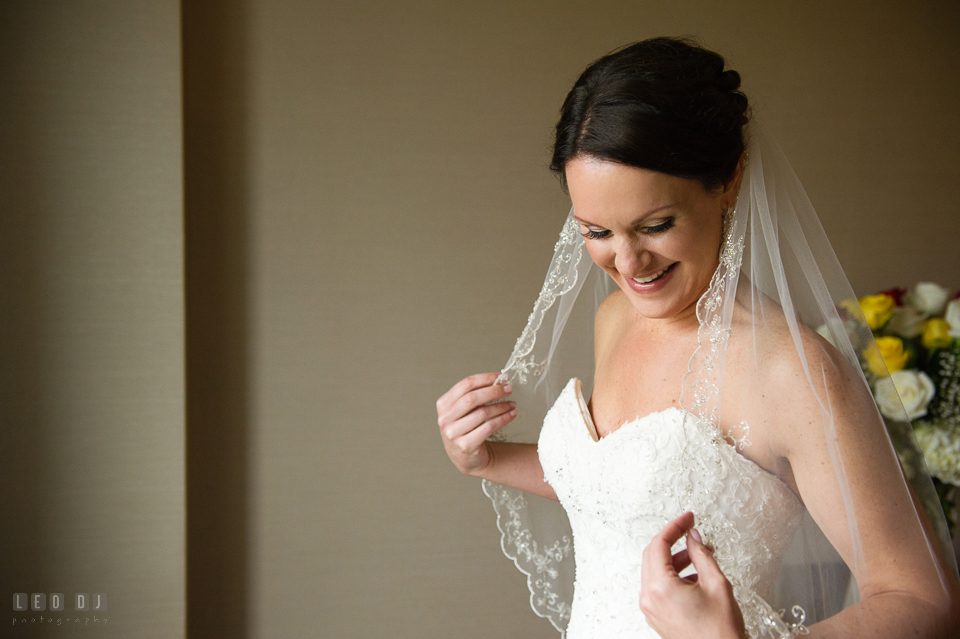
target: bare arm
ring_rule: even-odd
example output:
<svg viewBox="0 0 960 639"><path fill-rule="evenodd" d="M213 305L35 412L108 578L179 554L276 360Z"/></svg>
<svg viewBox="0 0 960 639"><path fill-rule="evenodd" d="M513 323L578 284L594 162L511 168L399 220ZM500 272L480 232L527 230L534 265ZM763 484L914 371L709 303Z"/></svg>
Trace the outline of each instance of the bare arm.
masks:
<svg viewBox="0 0 960 639"><path fill-rule="evenodd" d="M840 355L825 347L810 346L806 353L821 355L809 363L816 390L830 413L827 419L833 430L823 427L826 414L814 397L778 392L774 418L781 426L774 431L807 509L852 571L860 588L862 602L810 628L810 637L869 637L873 639L909 637L954 637L960 621L960 597L957 580L943 560L922 508L917 504L903 478L895 453L890 448L884 425L876 415L872 398ZM810 388L802 372L789 365L775 375L775 382L785 388ZM847 480L842 484L832 470L831 454L841 455ZM847 518L851 506L856 518L855 534L851 535Z"/></svg>
<svg viewBox="0 0 960 639"><path fill-rule="evenodd" d="M558 497L549 483L545 481L542 467L540 463L536 444L525 444L501 442L489 442L491 461L487 468L477 475L490 481L515 488L556 501Z"/></svg>
<svg viewBox="0 0 960 639"><path fill-rule="evenodd" d="M485 373L471 376L457 383L437 401L438 424L445 449L452 462L464 474L481 478L555 500L557 495L545 480L535 445L487 441L488 437L510 423L516 415L515 403L503 401L513 390L508 386L495 385L498 373Z"/></svg>
<svg viewBox="0 0 960 639"><path fill-rule="evenodd" d="M779 361L764 370L765 401L751 421L789 466L780 476L797 489L809 512L852 571L860 588L861 602L809 628L809 637L848 639L952 639L960 626L960 584L944 560L924 513L904 481L899 464L867 390L838 353L812 343L806 350L816 392L800 393L797 389L810 387L805 371L794 362ZM682 639L703 634L692 629L706 624L713 636L746 637L736 612L732 589L719 587L711 581L698 589L695 582L683 581L676 573L693 559L700 559L696 570L712 572L717 565L709 553L682 551L668 561L669 544L664 548L649 547L645 553L642 611L665 639ZM672 522L660 535L679 538L676 524L687 530L693 523L690 517ZM842 456L845 481L838 480L830 453ZM663 569L647 571L647 556L658 557ZM848 515L852 507L856 525L849 526Z"/></svg>

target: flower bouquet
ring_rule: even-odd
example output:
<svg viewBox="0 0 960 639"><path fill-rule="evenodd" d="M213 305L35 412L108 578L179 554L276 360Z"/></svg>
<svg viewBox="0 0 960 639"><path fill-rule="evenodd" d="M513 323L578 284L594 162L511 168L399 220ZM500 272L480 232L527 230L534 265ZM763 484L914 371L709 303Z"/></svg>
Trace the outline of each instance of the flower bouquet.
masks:
<svg viewBox="0 0 960 639"><path fill-rule="evenodd" d="M923 460L932 477L952 535L956 540L958 521L958 497L960 489L960 294L951 297L947 290L936 284L923 282L908 290L896 288L860 298L859 305L865 319L876 340L860 352L880 411L891 425L895 422L912 422L914 433L923 455ZM911 461L900 456L909 474Z"/></svg>

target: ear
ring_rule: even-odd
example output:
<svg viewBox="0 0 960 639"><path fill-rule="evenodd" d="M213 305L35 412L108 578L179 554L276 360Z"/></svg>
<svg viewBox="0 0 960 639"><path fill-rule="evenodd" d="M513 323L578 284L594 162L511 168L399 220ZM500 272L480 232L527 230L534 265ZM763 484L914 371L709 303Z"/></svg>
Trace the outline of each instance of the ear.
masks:
<svg viewBox="0 0 960 639"><path fill-rule="evenodd" d="M724 211L736 202L739 192L744 172L746 157L746 151L740 157L734 173L730 180L724 185L721 197L721 204Z"/></svg>

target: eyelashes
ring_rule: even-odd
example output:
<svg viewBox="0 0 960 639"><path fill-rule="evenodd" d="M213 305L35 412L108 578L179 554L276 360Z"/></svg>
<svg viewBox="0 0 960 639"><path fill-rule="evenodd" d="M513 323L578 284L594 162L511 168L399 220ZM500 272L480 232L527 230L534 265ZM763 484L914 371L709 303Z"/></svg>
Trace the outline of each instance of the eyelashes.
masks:
<svg viewBox="0 0 960 639"><path fill-rule="evenodd" d="M662 233L674 227L674 218L668 218L658 225L641 229L645 234L652 235Z"/></svg>
<svg viewBox="0 0 960 639"><path fill-rule="evenodd" d="M642 227L641 232L647 235L654 235L662 233L674 227L674 218L668 218L656 226ZM591 229L583 229L580 234L586 239L595 240L604 239L610 237L611 232L607 230L596 231Z"/></svg>
<svg viewBox="0 0 960 639"><path fill-rule="evenodd" d="M581 233L584 238L594 240L609 237L610 233L609 231L596 231L588 229L584 229Z"/></svg>

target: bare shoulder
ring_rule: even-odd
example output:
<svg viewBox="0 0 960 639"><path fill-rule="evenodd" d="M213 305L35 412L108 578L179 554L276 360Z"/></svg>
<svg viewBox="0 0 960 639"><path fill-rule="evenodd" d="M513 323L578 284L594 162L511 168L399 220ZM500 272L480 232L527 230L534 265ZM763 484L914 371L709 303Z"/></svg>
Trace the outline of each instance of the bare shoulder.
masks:
<svg viewBox="0 0 960 639"><path fill-rule="evenodd" d="M834 395L837 391L851 390L864 386L860 373L847 361L839 350L810 328L800 323L796 335L790 332L777 336L774 352L769 353L771 382L780 386L786 391L799 385L817 394L827 391ZM803 392L797 396L804 401L811 401Z"/></svg>
<svg viewBox="0 0 960 639"><path fill-rule="evenodd" d="M761 388L766 422L774 426L771 443L786 457L796 445L822 439L825 434L823 422L826 413L832 415L831 422L837 430L857 430L865 410L874 410L872 398L860 371L849 363L840 351L813 330L798 321L793 327L782 317L773 321L772 330L765 330L763 339L750 344L756 351L756 378Z"/></svg>
<svg viewBox="0 0 960 639"><path fill-rule="evenodd" d="M755 356L756 360L748 365L762 369L761 381L773 390L795 391L802 380L802 386L820 388L824 385L845 384L851 381L860 374L847 361L838 349L798 318L788 317L779 305L768 299L762 299L756 302L762 306L751 313L738 305L739 312L734 315L733 335L748 336L739 340L739 357L745 359ZM758 330L753 322L762 322L762 328Z"/></svg>

